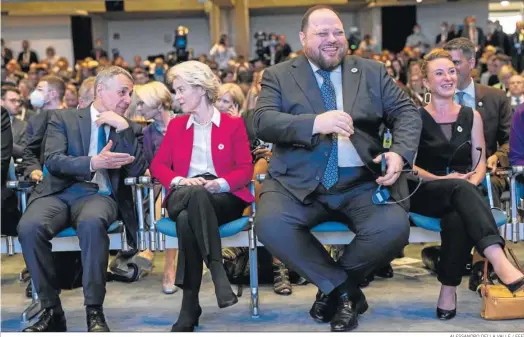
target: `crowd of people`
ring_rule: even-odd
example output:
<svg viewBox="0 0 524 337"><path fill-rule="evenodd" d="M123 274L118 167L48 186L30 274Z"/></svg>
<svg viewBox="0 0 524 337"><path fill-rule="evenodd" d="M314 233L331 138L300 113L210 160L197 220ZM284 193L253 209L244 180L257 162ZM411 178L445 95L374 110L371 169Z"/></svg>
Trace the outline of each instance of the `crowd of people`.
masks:
<svg viewBox="0 0 524 337"><path fill-rule="evenodd" d="M495 22L486 37L473 17L467 17L461 30L442 24L442 32L432 44L416 25L402 52L379 51L369 35L351 50L339 15L328 6L315 6L305 13L300 32L301 50L293 52L284 35L270 34L268 43L251 62L234 51L224 34L207 55L174 64L159 56L151 62L135 55L132 65L119 56L111 60L98 39L90 56L70 67L67 59L57 56L52 46L41 61L26 40L17 60L2 39L2 216L2 234L18 236L28 270L44 309L37 322L23 331L67 331L49 240L72 224L80 240L84 293L88 331L110 331L103 312L109 252L108 227L120 218L128 230L132 254L151 261L154 253L137 249L137 220L130 187L122 183L126 177L152 175L169 191L162 206L175 223L180 249L167 249L162 289L167 295L182 289L182 309L171 331L194 331L202 314L199 295L204 264L211 274L219 308L234 305L238 300L222 262L224 257L218 227L241 216L252 201L257 201L256 233L273 258L273 290L280 295L292 295L291 272L299 274L297 284L313 283L319 290L309 314L318 322L330 322L332 331L349 331L357 328L359 316L369 308L362 289L376 276L393 277L390 262L401 253L408 241L410 224L406 210L441 219L442 239L438 277L442 285L436 311L438 319L451 320L457 313L456 291L472 248L489 260L501 283L514 293L524 288L524 275L505 258L504 244L481 189L486 172L524 162L524 90L523 63L524 23L520 22L514 35L503 35ZM357 236L334 258L309 232L313 226L327 220L343 221ZM4 188L7 178L38 182L29 198L27 210L21 215L15 194ZM500 206L500 196L508 187L504 178L492 177L495 206ZM246 187L254 175L269 172L253 197ZM384 147L384 134L393 135L390 146Z"/></svg>

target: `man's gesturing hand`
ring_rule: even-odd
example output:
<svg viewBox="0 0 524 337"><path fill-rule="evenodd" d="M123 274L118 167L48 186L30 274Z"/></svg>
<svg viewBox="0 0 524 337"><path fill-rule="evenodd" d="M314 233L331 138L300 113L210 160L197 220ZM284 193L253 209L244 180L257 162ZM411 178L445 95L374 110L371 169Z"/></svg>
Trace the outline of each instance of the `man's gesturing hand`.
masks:
<svg viewBox="0 0 524 337"><path fill-rule="evenodd" d="M130 126L129 125L125 118L112 111L106 111L104 112L99 114L97 119L95 123L99 127L104 124L105 124L109 125L113 127L118 131L124 130L128 128Z"/></svg>
<svg viewBox="0 0 524 337"><path fill-rule="evenodd" d="M344 136L349 137L354 134L353 121L349 114L343 111L337 110L333 110L326 112L319 115L315 118L313 129L313 134L331 134L335 133Z"/></svg>
<svg viewBox="0 0 524 337"><path fill-rule="evenodd" d="M111 152L112 143L111 139L98 155L91 157L91 167L94 171L101 169L118 169L134 161L135 157L132 156L126 153Z"/></svg>

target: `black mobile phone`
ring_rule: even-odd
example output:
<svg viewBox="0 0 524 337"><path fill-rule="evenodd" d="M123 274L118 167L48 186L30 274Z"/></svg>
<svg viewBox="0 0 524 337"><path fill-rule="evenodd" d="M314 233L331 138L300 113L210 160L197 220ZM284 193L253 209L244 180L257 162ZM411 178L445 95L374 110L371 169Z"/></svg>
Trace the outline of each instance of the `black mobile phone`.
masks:
<svg viewBox="0 0 524 337"><path fill-rule="evenodd" d="M381 157L381 168L382 176L385 176L386 174L387 169L386 162L385 154L382 154Z"/></svg>

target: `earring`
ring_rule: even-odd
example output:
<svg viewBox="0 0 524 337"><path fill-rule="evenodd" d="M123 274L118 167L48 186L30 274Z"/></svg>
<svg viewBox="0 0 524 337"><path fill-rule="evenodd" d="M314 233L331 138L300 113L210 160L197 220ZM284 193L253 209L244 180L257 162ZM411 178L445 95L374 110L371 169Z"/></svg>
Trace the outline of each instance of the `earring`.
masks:
<svg viewBox="0 0 524 337"><path fill-rule="evenodd" d="M431 94L428 90L424 95L423 100L426 105L430 103L431 101Z"/></svg>

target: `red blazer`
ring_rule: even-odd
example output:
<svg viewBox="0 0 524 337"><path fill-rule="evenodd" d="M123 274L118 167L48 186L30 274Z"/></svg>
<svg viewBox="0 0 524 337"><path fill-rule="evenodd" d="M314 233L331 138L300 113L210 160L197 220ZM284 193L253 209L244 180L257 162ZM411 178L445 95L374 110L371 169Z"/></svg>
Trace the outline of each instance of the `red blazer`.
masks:
<svg viewBox="0 0 524 337"><path fill-rule="evenodd" d="M251 156L249 143L243 119L231 117L227 114L221 113L220 126L212 125L211 140L213 164L218 177L226 180L230 187L230 192L247 202L252 202L254 199L247 187L252 178L254 169ZM168 189L172 180L177 176L187 177L189 171L193 145L194 126L185 129L190 115L185 115L171 120L161 144L150 166L152 176L156 178Z"/></svg>

